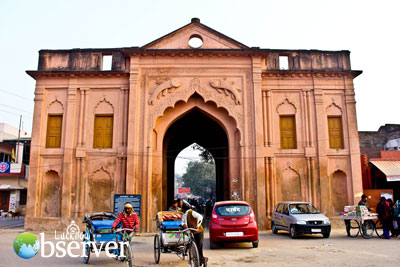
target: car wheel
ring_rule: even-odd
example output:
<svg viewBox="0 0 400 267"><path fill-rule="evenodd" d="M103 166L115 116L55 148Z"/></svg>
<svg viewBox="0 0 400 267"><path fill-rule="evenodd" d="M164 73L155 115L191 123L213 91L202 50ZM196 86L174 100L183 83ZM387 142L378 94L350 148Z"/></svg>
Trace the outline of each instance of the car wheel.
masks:
<svg viewBox="0 0 400 267"><path fill-rule="evenodd" d="M257 241L252 241L252 244L253 248L257 248L259 243L259 240L255 240Z"/></svg>
<svg viewBox="0 0 400 267"><path fill-rule="evenodd" d="M291 225L290 228L290 235L292 239L296 239L298 236L297 232L294 225Z"/></svg>
<svg viewBox="0 0 400 267"><path fill-rule="evenodd" d="M271 229L273 234L277 234L278 233L278 229L277 229L275 224L273 221L271 224Z"/></svg>
<svg viewBox="0 0 400 267"><path fill-rule="evenodd" d="M217 249L218 248L218 244L215 242L210 241L210 249Z"/></svg>
<svg viewBox="0 0 400 267"><path fill-rule="evenodd" d="M326 232L328 233L323 233L323 237L325 238L329 238L330 236L330 232Z"/></svg>

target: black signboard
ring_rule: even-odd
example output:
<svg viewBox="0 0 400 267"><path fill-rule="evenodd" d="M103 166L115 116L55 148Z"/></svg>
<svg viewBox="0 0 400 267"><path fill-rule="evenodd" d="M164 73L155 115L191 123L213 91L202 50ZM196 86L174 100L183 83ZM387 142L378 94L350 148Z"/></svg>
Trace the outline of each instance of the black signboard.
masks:
<svg viewBox="0 0 400 267"><path fill-rule="evenodd" d="M137 213L140 218L141 214L141 195L131 195L119 194L115 194L114 197L114 213L118 215L122 210L123 212L124 205L126 202L130 202L132 204L133 208L133 210Z"/></svg>

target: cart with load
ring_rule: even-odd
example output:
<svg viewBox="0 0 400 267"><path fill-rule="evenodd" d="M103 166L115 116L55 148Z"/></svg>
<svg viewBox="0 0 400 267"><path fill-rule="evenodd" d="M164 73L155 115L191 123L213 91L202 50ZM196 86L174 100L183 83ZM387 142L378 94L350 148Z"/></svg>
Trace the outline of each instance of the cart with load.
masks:
<svg viewBox="0 0 400 267"><path fill-rule="evenodd" d="M84 236L83 241L85 245L83 260L84 264L88 264L90 257L90 253L95 252L97 254L101 251L105 251L108 247L109 253L115 255L114 259L126 263L126 265L130 267L133 265L132 260L132 251L130 245L130 238L129 233L135 229L122 228L114 231L112 228L113 223L117 217L114 213L106 212L97 212L95 213L91 213L85 214L83 222L86 224L86 228L83 233ZM113 242L117 245L112 246L107 244Z"/></svg>
<svg viewBox="0 0 400 267"><path fill-rule="evenodd" d="M156 220L157 228L160 234L156 234L154 238L154 255L155 263L158 264L160 260L161 253L174 253L184 261L188 257L189 264L192 266L200 266L200 262L198 250L194 240L192 232L198 230L191 228L183 229L182 224L182 218L183 214L182 212L166 211L161 211L157 213Z"/></svg>
<svg viewBox="0 0 400 267"><path fill-rule="evenodd" d="M349 227L349 236L354 238L361 234L362 238L368 239L372 237L375 231L378 237L383 237L383 228L381 223L378 218L377 214L369 212L368 208L365 206L344 206L344 212L342 218L346 223L347 227Z"/></svg>

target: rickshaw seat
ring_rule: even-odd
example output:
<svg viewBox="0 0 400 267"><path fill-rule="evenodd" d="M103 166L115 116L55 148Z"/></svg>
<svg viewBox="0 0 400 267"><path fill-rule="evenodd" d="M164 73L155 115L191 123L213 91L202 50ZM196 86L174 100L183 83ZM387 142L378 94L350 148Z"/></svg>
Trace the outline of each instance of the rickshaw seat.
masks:
<svg viewBox="0 0 400 267"><path fill-rule="evenodd" d="M112 223L113 225L114 220L95 220L91 222L93 226L96 229L94 230L99 229L108 229L112 228Z"/></svg>
<svg viewBox="0 0 400 267"><path fill-rule="evenodd" d="M180 221L162 221L161 224L163 230L164 230L181 229L182 227L182 222Z"/></svg>

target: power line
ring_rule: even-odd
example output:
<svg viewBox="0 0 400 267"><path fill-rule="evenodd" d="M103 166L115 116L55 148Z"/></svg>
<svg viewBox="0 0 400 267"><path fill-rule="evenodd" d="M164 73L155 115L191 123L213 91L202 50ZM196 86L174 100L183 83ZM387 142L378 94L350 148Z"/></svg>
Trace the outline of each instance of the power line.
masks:
<svg viewBox="0 0 400 267"><path fill-rule="evenodd" d="M10 108L24 112L29 114L32 115L32 111L28 111L14 107L10 106L0 103L0 105Z"/></svg>
<svg viewBox="0 0 400 267"><path fill-rule="evenodd" d="M5 112L19 117L21 114L16 113L0 109L1 112ZM24 118L30 119L32 122L33 118L25 116L21 116Z"/></svg>
<svg viewBox="0 0 400 267"><path fill-rule="evenodd" d="M21 96L13 93L11 93L5 90L0 89L0 91L4 92L11 95L18 97L25 100L33 101L33 97L32 99Z"/></svg>

